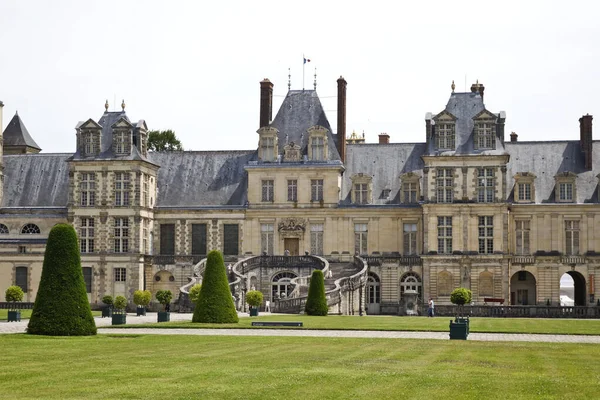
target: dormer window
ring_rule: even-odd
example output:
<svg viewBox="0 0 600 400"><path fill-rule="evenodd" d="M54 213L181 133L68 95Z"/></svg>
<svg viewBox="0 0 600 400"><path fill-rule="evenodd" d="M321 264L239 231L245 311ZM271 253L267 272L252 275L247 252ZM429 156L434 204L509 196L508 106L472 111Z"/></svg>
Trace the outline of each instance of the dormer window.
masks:
<svg viewBox="0 0 600 400"><path fill-rule="evenodd" d="M488 149L496 149L496 122L498 117L485 109L483 111L473 118L474 122L474 148L483 150Z"/></svg>
<svg viewBox="0 0 600 400"><path fill-rule="evenodd" d="M534 181L536 176L530 173L526 172L519 172L514 177L515 181L514 194L514 198L515 202L522 203L530 203L534 202L535 198L535 192Z"/></svg>
<svg viewBox="0 0 600 400"><path fill-rule="evenodd" d="M119 155L123 155L130 154L131 149L130 132L128 131L122 131L121 130L113 132L113 140L114 150L115 154Z"/></svg>
<svg viewBox="0 0 600 400"><path fill-rule="evenodd" d="M257 131L260 135L259 144L259 159L264 162L274 162L277 160L278 152L278 141L277 136L278 130L275 128L266 126L261 128Z"/></svg>
<svg viewBox="0 0 600 400"><path fill-rule="evenodd" d="M576 174L569 172L565 172L555 176L556 185L555 186L555 198L557 202L563 202L570 203L576 201Z"/></svg>
<svg viewBox="0 0 600 400"><path fill-rule="evenodd" d="M436 126L437 136L437 146L438 150L455 150L455 123L441 123Z"/></svg>
<svg viewBox="0 0 600 400"><path fill-rule="evenodd" d="M101 143L101 126L91 119L79 124L77 128L78 136L78 147L82 156L86 157L98 155L100 153Z"/></svg>
<svg viewBox="0 0 600 400"><path fill-rule="evenodd" d="M402 195L401 199L402 203L409 204L413 204L418 202L420 195L419 175L411 172L405 174L401 176L402 186Z"/></svg>
<svg viewBox="0 0 600 400"><path fill-rule="evenodd" d="M316 125L308 129L309 142L308 151L308 158L312 161L326 161L328 157L327 146L327 134L328 130L321 126Z"/></svg>
<svg viewBox="0 0 600 400"><path fill-rule="evenodd" d="M352 183L352 202L355 204L370 204L372 197L372 177L363 173L359 173L351 177Z"/></svg>

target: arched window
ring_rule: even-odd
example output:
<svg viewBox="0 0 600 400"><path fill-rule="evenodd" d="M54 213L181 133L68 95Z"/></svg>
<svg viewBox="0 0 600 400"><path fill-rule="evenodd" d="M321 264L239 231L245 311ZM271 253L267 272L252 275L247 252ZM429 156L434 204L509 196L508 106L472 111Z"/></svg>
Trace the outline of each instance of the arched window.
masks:
<svg viewBox="0 0 600 400"><path fill-rule="evenodd" d="M493 274L488 271L484 271L479 274L479 296L493 296Z"/></svg>
<svg viewBox="0 0 600 400"><path fill-rule="evenodd" d="M295 278L298 276L291 272L282 272L277 274L273 277L271 281L272 289L272 299L287 298L292 292L294 287L291 283L291 279Z"/></svg>
<svg viewBox="0 0 600 400"><path fill-rule="evenodd" d="M0 224L0 234L9 234L9 230L7 226L3 224Z"/></svg>
<svg viewBox="0 0 600 400"><path fill-rule="evenodd" d="M368 295L367 299L369 304L380 303L381 301L381 290L380 281L379 277L375 274L369 273L367 285L367 291Z"/></svg>
<svg viewBox="0 0 600 400"><path fill-rule="evenodd" d="M449 296L453 290L452 275L449 271L441 271L438 275L438 296Z"/></svg>
<svg viewBox="0 0 600 400"><path fill-rule="evenodd" d="M422 301L422 284L420 276L414 272L408 272L401 277L400 286L400 292L401 298L404 298L404 293L407 291L418 291L418 299Z"/></svg>
<svg viewBox="0 0 600 400"><path fill-rule="evenodd" d="M21 234L39 234L41 233L40 229L37 225L33 224L30 223L23 226L21 230Z"/></svg>

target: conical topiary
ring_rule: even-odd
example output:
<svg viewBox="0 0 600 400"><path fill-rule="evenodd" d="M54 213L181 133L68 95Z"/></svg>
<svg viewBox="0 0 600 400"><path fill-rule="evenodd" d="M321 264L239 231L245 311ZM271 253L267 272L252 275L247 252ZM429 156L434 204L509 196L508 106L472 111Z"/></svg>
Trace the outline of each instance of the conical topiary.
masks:
<svg viewBox="0 0 600 400"><path fill-rule="evenodd" d="M314 270L312 274L309 288L307 301L305 307L305 311L307 315L322 316L326 316L328 313L328 309L327 300L325 294L324 278L322 270Z"/></svg>
<svg viewBox="0 0 600 400"><path fill-rule="evenodd" d="M200 293L195 308L192 322L209 323L238 323L238 316L233 301L232 295L230 291L225 267L221 253L213 249L208 255Z"/></svg>
<svg viewBox="0 0 600 400"><path fill-rule="evenodd" d="M40 284L31 317L26 331L31 334L59 336L74 336L95 335L97 331L88 300L81 265L79 248L76 232L70 224L56 224L50 232L46 247Z"/></svg>

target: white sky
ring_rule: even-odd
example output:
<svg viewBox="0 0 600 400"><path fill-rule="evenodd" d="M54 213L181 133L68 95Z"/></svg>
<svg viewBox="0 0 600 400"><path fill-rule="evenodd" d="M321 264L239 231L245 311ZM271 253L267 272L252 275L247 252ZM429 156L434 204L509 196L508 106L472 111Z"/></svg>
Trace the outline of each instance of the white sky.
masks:
<svg viewBox="0 0 600 400"><path fill-rule="evenodd" d="M130 119L145 119L151 129L174 129L187 150L256 149L259 114L259 81L267 76L275 85L274 116L287 90L287 68L292 67L292 89L302 89L302 53L313 61L306 66L306 88L312 88L314 67L318 67L317 88L332 127L336 131L336 79L342 74L348 82L347 133L365 131L367 142L376 142L378 133L387 132L393 142L424 142L424 113L442 111L447 101L453 79L461 92L477 80L485 86L485 103L490 112L507 111L506 135L515 130L521 140L578 140L580 116L587 113L600 115L600 45L599 2L590 1L513 1L493 2L471 1L354 2L342 1L224 1L220 2L180 1L31 1L3 0L0 4L0 98L4 103L4 126L10 121L16 109L43 152L74 152L75 128L77 121L100 117L107 98L112 108L125 100Z"/></svg>

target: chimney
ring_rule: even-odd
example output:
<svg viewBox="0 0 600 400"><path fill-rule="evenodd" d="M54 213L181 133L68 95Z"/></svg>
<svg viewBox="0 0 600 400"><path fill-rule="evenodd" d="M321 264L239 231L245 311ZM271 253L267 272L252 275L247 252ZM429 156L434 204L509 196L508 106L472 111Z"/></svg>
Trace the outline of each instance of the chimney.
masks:
<svg viewBox="0 0 600 400"><path fill-rule="evenodd" d="M386 133L383 133L379 134L379 144L389 144L389 141L390 135L389 135Z"/></svg>
<svg viewBox="0 0 600 400"><path fill-rule="evenodd" d="M260 108L260 121L259 128L269 125L272 119L273 85L269 79L265 78L264 80L260 82L261 89Z"/></svg>
<svg viewBox="0 0 600 400"><path fill-rule="evenodd" d="M579 119L580 125L580 143L582 151L584 154L585 170L592 170L592 122L593 116L586 114Z"/></svg>
<svg viewBox="0 0 600 400"><path fill-rule="evenodd" d="M346 91L347 83L342 76L337 80L338 86L338 96L337 119L337 148L342 162L345 162L346 144Z"/></svg>
<svg viewBox="0 0 600 400"><path fill-rule="evenodd" d="M473 83L471 87L471 92L474 93L479 93L482 98L483 99L485 87L477 81L474 85Z"/></svg>
<svg viewBox="0 0 600 400"><path fill-rule="evenodd" d="M511 132L510 137L510 142L512 143L516 143L518 138L518 136L515 132Z"/></svg>

